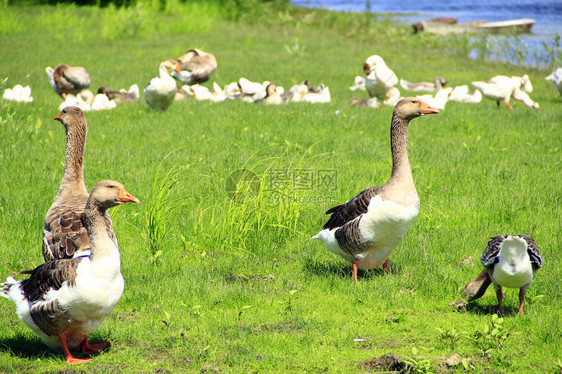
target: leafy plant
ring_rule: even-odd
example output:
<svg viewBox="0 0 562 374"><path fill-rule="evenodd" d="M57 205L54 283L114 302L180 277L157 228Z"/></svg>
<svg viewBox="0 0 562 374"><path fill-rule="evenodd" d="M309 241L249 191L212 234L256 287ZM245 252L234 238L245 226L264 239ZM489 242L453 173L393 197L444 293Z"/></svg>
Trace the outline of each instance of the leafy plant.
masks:
<svg viewBox="0 0 562 374"><path fill-rule="evenodd" d="M503 325L504 319L495 314L494 313L489 325L485 325L482 331L478 331L473 335L478 348L480 355L485 356L492 356L492 353L501 351L505 342L512 334Z"/></svg>
<svg viewBox="0 0 562 374"><path fill-rule="evenodd" d="M429 374L433 373L433 366L430 360L426 359L418 358L414 357L418 355L418 350L414 345L412 348L412 356L404 360L408 364L407 372L418 373L425 373Z"/></svg>
<svg viewBox="0 0 562 374"><path fill-rule="evenodd" d="M440 336L444 344L448 345L451 351L454 351L456 343L462 335L463 335L467 333L463 331L458 331L453 327L450 329L443 329L436 327L440 334Z"/></svg>

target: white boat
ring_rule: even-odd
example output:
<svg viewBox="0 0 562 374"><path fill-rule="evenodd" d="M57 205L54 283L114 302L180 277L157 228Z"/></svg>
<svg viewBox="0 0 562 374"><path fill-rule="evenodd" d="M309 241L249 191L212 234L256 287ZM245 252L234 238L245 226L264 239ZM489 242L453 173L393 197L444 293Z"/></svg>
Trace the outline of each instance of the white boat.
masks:
<svg viewBox="0 0 562 374"><path fill-rule="evenodd" d="M421 21L424 30L430 33L442 35L470 33L490 33L497 34L501 33L510 34L528 33L536 22L534 19L524 18L520 19L493 22L481 21L477 21L462 23L447 23L431 21Z"/></svg>

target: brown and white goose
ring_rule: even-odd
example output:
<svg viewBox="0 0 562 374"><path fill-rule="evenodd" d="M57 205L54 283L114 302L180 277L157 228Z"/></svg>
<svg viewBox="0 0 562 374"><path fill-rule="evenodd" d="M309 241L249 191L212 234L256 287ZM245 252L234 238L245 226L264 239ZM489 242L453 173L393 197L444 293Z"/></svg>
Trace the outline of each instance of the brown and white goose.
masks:
<svg viewBox="0 0 562 374"><path fill-rule="evenodd" d="M20 282L8 277L1 290L0 295L14 302L20 319L52 349L62 349L68 364L78 364L91 361L91 358L75 358L69 350L79 348L82 353L87 354L100 352L111 344L108 342L90 345L86 334L95 330L111 312L121 297L124 289L124 281L120 271L120 256L119 249L107 227L105 217L107 209L128 202L139 203L138 199L127 192L119 182L107 180L98 183L92 190L81 218L82 223L86 229L91 245L91 254L74 258L52 261L41 265L33 270L22 272L31 276L27 279Z"/></svg>
<svg viewBox="0 0 562 374"><path fill-rule="evenodd" d="M53 88L53 90L63 98L66 98L67 94L72 94L76 96L79 92L89 87L91 80L89 75L84 67L73 67L66 64L59 64L53 69L47 66L46 70L50 82Z"/></svg>
<svg viewBox="0 0 562 374"><path fill-rule="evenodd" d="M391 146L393 165L391 177L387 183L381 186L367 189L346 203L329 209L326 213L332 215L323 228L313 239L321 239L330 250L353 264L353 279L357 284L357 268L367 270L383 265L389 274L388 257L404 236L419 214L420 201L414 183L409 162L407 148L407 134L409 122L413 119L426 114L440 113L438 111L417 98L408 97L398 102L394 110L391 123Z"/></svg>
<svg viewBox="0 0 562 374"><path fill-rule="evenodd" d="M46 214L43 232L43 256L46 262L59 259L64 259L89 254L90 243L86 230L82 225L80 217L83 212L88 198L88 193L84 181L84 169L83 162L85 145L87 133L87 122L82 111L76 107L66 107L54 118L62 123L66 132L66 146L65 165L62 180L54 201ZM103 218L113 241L118 242L111 229L112 225L111 217L107 213Z"/></svg>
<svg viewBox="0 0 562 374"><path fill-rule="evenodd" d="M183 83L183 84L190 85L203 83L207 81L212 73L217 69L217 62L214 55L197 49L191 49L177 59L179 63L175 67L175 71L172 72L172 76Z"/></svg>
<svg viewBox="0 0 562 374"><path fill-rule="evenodd" d="M491 238L481 256L481 260L484 270L480 273L478 277L469 283L462 294L470 300L475 300L483 295L490 284L493 283L495 288L499 312L505 315L505 311L502 304L503 298L503 294L502 287L513 288L519 288L519 308L518 315L523 314L523 304L526 292L532 281L537 270L542 267L543 260L535 242L532 238L522 235L502 235Z"/></svg>

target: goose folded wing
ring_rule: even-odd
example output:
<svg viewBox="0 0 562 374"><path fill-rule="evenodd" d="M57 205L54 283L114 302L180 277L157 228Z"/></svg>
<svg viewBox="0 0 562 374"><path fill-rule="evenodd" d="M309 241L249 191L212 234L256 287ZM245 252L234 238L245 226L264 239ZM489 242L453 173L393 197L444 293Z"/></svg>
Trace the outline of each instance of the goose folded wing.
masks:
<svg viewBox="0 0 562 374"><path fill-rule="evenodd" d="M77 251L87 250L90 245L86 229L83 227L80 216L82 212L74 210L69 210L60 214L55 214L55 218L51 220L47 219L45 223L43 245L43 256L46 261L50 261L58 259L65 259L72 258Z"/></svg>
<svg viewBox="0 0 562 374"><path fill-rule="evenodd" d="M492 238L488 243L486 248L481 256L481 261L484 267L488 269L493 269L493 267L498 261L498 257L500 250L500 246L503 241L507 236L497 236Z"/></svg>
<svg viewBox="0 0 562 374"><path fill-rule="evenodd" d="M21 274L30 274L29 278L21 282L21 286L28 301L32 303L43 300L45 294L52 289L57 290L61 288L64 282L68 282L69 287L75 285L77 267L84 257L78 257L71 259L65 259L48 262L43 264L32 270L22 271Z"/></svg>
<svg viewBox="0 0 562 374"><path fill-rule="evenodd" d="M542 264L543 260L535 241L531 238L527 236L521 235L519 236L527 242L527 251L530 257L531 262L534 268L537 269L542 267Z"/></svg>
<svg viewBox="0 0 562 374"><path fill-rule="evenodd" d="M370 202L373 197L377 195L379 191L379 187L375 187L363 191L351 200L342 205L336 206L328 210L325 214L331 214L330 218L323 228L330 230L340 227L353 220L359 216L366 213Z"/></svg>
<svg viewBox="0 0 562 374"><path fill-rule="evenodd" d="M64 70L63 74L64 78L73 84L79 86L90 86L90 76L84 68L78 67L73 68Z"/></svg>

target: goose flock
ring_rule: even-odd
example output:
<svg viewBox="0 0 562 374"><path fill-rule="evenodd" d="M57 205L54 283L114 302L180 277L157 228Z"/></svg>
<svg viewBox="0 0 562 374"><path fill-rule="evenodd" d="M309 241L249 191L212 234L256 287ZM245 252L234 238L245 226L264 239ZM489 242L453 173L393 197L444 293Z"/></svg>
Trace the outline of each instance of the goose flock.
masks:
<svg viewBox="0 0 562 374"><path fill-rule="evenodd" d="M364 64L365 76L356 76L353 84L349 89L353 91L367 91L371 100L353 98L349 101L349 105L358 105L376 108L381 107L377 100L384 100L384 104L395 105L401 97L397 84L403 89L411 92L427 92L435 94L416 96L439 110L444 110L447 102L452 101L463 103L480 103L483 97L497 102L498 108L501 101L510 109L514 109L508 102L512 98L525 104L528 108L540 109L539 104L531 99L529 95L532 91L532 84L527 74L522 77L499 75L492 78L487 81L474 81L470 83L476 88L473 92L469 92L468 85L464 85L452 87L445 87L449 80L442 76L436 76L433 82L423 82L413 83L403 79L398 79L396 74L385 63L381 56L374 55L367 58ZM556 71L545 79L553 81L560 92L561 88L562 68Z"/></svg>
<svg viewBox="0 0 562 374"><path fill-rule="evenodd" d="M23 271L30 277L19 281L9 276L2 286L0 295L12 301L21 320L52 349L62 350L68 364L88 363L92 358L77 358L69 351L77 350L86 355L98 353L110 346L109 342L90 345L87 334L98 328L116 306L124 292L118 241L108 209L121 204L140 202L119 183L108 179L97 183L89 194L84 179L84 153L88 128L84 111L109 109L119 104L139 101L139 87L135 84L128 90L113 90L101 85L95 95L88 89L91 79L85 68L60 64L53 69L49 66L46 71L54 92L64 100L55 119L62 124L67 136L63 176L54 200L45 217L43 230L42 253L45 263L32 270ZM388 181L380 186L365 189L350 200L327 210L329 218L320 231L311 238L323 241L329 251L342 257L352 265L352 281L358 284L357 271L382 267L390 274L389 257L415 222L420 212L420 200L416 190L408 155L408 131L410 121L426 115L441 113L449 100L476 104L484 97L512 108L508 101L512 98L532 108L540 108L530 97L532 86L528 76L498 76L486 81L471 82L476 90L470 93L468 85L447 88L447 78L438 75L433 82L412 83L397 77L380 56L374 55L366 59L363 68L366 76L356 78L351 90L368 92L369 98L351 98L349 104L377 108L386 104L394 107L390 123L392 169ZM324 103L331 101L329 88L323 84L315 87L307 80L286 90L272 82L252 82L245 78L225 85L223 89L214 81L212 91L203 85L217 68L217 61L212 54L196 49L192 49L176 59L168 59L159 64L159 75L151 79L143 91L145 103L155 110L164 111L175 101L190 97L197 100L221 101L235 99L266 105L278 105L297 102ZM542 257L533 239L523 235L504 235L491 238L481 257L483 271L465 287L463 295L471 301L483 296L490 283L494 285L499 311L505 313L503 305L503 287L519 289L519 316L523 313L524 298L536 272L542 265ZM4 98L18 97L24 102L32 102L31 89L17 86L4 92ZM397 85L408 91L430 93L419 97L402 97ZM545 79L552 80L560 91L561 69Z"/></svg>

